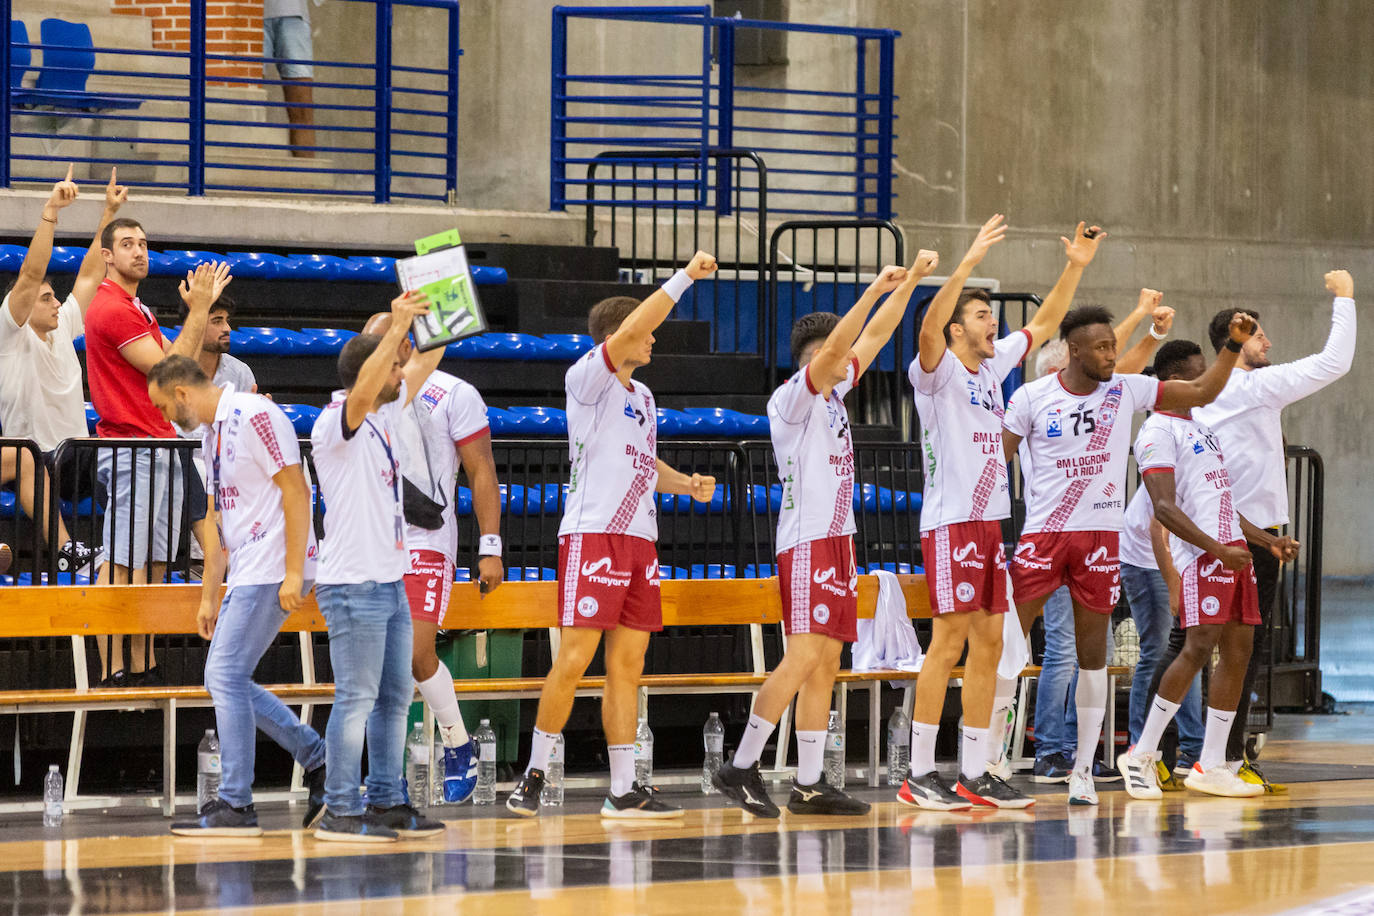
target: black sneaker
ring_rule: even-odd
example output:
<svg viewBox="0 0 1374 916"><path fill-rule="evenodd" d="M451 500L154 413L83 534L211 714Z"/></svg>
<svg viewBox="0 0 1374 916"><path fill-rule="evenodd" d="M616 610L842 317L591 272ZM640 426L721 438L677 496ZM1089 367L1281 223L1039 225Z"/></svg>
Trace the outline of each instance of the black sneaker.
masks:
<svg viewBox="0 0 1374 916"><path fill-rule="evenodd" d="M109 675L98 682L93 686L103 689L120 689L132 686L129 677L123 669Z"/></svg>
<svg viewBox="0 0 1374 916"><path fill-rule="evenodd" d="M539 769L530 769L520 779L515 789L507 799L506 806L510 812L522 817L535 817L539 811L541 794L545 783L545 773Z"/></svg>
<svg viewBox="0 0 1374 916"><path fill-rule="evenodd" d="M956 788L957 794L977 806L1016 809L1028 808L1034 804L1034 799L1018 792L998 777L986 772L975 779L966 781L961 775Z"/></svg>
<svg viewBox="0 0 1374 916"><path fill-rule="evenodd" d="M324 841L364 844L375 844L396 842L400 835L394 830L381 823L372 814L347 816L326 811L314 831L315 838Z"/></svg>
<svg viewBox="0 0 1374 916"><path fill-rule="evenodd" d="M100 549L87 547L84 543L78 541L70 540L58 551L57 562L58 572L94 576L95 566L99 564L102 553Z"/></svg>
<svg viewBox="0 0 1374 916"><path fill-rule="evenodd" d="M264 833L259 825L252 803L239 809L220 799L216 798L208 801L195 821L173 823L170 828L173 835L188 837L259 837Z"/></svg>
<svg viewBox="0 0 1374 916"><path fill-rule="evenodd" d="M660 801L657 797L657 790L652 787L646 787L637 781L632 784L630 791L621 796L608 795L600 811L603 818L616 819L671 819L685 816L684 809Z"/></svg>
<svg viewBox="0 0 1374 916"><path fill-rule="evenodd" d="M733 801L746 812L757 817L776 818L780 817L780 812L769 796L762 780L757 761L748 768L735 767L732 763L724 763L712 777L712 783L722 794Z"/></svg>
<svg viewBox="0 0 1374 916"><path fill-rule="evenodd" d="M165 686L165 680L160 670L160 666L155 666L142 672L132 672L127 677L127 687L156 687Z"/></svg>
<svg viewBox="0 0 1374 916"><path fill-rule="evenodd" d="M961 797L933 771L920 776L909 776L897 793L897 800L901 803L930 810L952 810L969 809L973 803Z"/></svg>
<svg viewBox="0 0 1374 916"><path fill-rule="evenodd" d="M1095 782L1119 782L1123 780L1122 774L1116 769L1100 760L1095 760L1093 767L1093 775Z"/></svg>
<svg viewBox="0 0 1374 916"><path fill-rule="evenodd" d="M869 804L848 795L841 790L830 785L823 775L814 785L801 785L794 778L788 804L788 810L792 813L801 815L806 814L848 816L857 816L867 814L871 808Z"/></svg>
<svg viewBox="0 0 1374 916"><path fill-rule="evenodd" d="M305 774L304 782L308 791L307 804L302 824L304 829L309 829L315 826L323 815L325 810L325 785L326 771L323 764Z"/></svg>
<svg viewBox="0 0 1374 916"><path fill-rule="evenodd" d="M394 831L401 836L415 838L426 838L440 835L446 827L440 822L426 818L418 811L407 803L385 808L369 805L366 809L366 815Z"/></svg>
<svg viewBox="0 0 1374 916"><path fill-rule="evenodd" d="M1037 784L1066 784L1072 771L1072 762L1062 754L1053 754L1043 757L1036 757L1030 781Z"/></svg>

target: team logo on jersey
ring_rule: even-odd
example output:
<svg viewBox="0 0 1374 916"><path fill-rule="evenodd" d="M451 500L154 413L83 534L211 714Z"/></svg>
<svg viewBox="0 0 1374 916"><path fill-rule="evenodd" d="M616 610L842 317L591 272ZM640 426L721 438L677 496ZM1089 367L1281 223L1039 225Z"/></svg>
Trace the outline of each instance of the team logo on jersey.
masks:
<svg viewBox="0 0 1374 916"><path fill-rule="evenodd" d="M967 603L973 600L975 596L975 588L970 582L960 582L955 589L955 595L958 601Z"/></svg>
<svg viewBox="0 0 1374 916"><path fill-rule="evenodd" d="M971 378L966 380L970 404L974 406L981 406L980 399L980 390L976 380Z"/></svg>
<svg viewBox="0 0 1374 916"><path fill-rule="evenodd" d="M1214 596L1207 596L1201 602L1200 606L1203 613L1209 616L1214 616L1220 612L1220 601Z"/></svg>
<svg viewBox="0 0 1374 916"><path fill-rule="evenodd" d="M817 570L813 575L813 580L817 585L822 585L830 581L834 578L836 571L834 567L830 567L823 571Z"/></svg>
<svg viewBox="0 0 1374 916"><path fill-rule="evenodd" d="M604 557L592 563L584 563L581 568L581 576L588 581L603 585L615 587L624 587L630 584L631 574L627 571L612 570L612 560L608 557Z"/></svg>
<svg viewBox="0 0 1374 916"><path fill-rule="evenodd" d="M1085 558L1084 563L1087 568L1094 572L1099 572L1108 573L1113 571L1113 564L1109 557L1109 550L1104 546L1098 548Z"/></svg>
<svg viewBox="0 0 1374 916"><path fill-rule="evenodd" d="M830 611L827 605L823 604L817 604L813 610L813 617L818 623L823 625L827 623L830 615Z"/></svg>
<svg viewBox="0 0 1374 916"><path fill-rule="evenodd" d="M1189 433L1188 438L1195 441L1192 442L1192 451L1196 454L1200 455L1205 453L1205 447L1202 441L1196 440L1193 434Z"/></svg>
<svg viewBox="0 0 1374 916"><path fill-rule="evenodd" d="M1062 410L1058 408L1054 408L1048 411L1046 419L1046 434L1047 438L1057 438L1063 436L1062 417Z"/></svg>
<svg viewBox="0 0 1374 916"><path fill-rule="evenodd" d="M1034 542L1024 541L1017 546L1013 556L1013 562L1030 569L1050 570L1053 566L1053 560L1041 556L1036 552Z"/></svg>
<svg viewBox="0 0 1374 916"><path fill-rule="evenodd" d="M656 560L645 567L645 579L656 583L658 578L659 566L658 561Z"/></svg>
<svg viewBox="0 0 1374 916"><path fill-rule="evenodd" d="M597 599L591 596L585 596L578 601L577 608L577 613L585 618L592 618L597 614L599 607Z"/></svg>
<svg viewBox="0 0 1374 916"><path fill-rule="evenodd" d="M970 568L983 569L985 556L977 549L977 545L973 541L951 551L955 562L962 568Z"/></svg>
<svg viewBox="0 0 1374 916"><path fill-rule="evenodd" d="M1215 559L1205 567L1199 570L1199 575L1204 579L1210 582L1219 583L1229 583L1233 581L1233 576L1223 568L1223 563L1219 559Z"/></svg>
<svg viewBox="0 0 1374 916"><path fill-rule="evenodd" d="M431 411L437 406L446 393L444 389L437 385L429 385L420 395L421 401L429 405Z"/></svg>
<svg viewBox="0 0 1374 916"><path fill-rule="evenodd" d="M836 581L837 571L834 566L821 570L816 570L813 574L813 582L823 590L842 597L847 595L852 588L847 589Z"/></svg>
<svg viewBox="0 0 1374 916"><path fill-rule="evenodd" d="M624 415L629 418L637 420L638 424L642 426L646 423L646 418L643 412L633 405L631 399L627 397L624 408Z"/></svg>

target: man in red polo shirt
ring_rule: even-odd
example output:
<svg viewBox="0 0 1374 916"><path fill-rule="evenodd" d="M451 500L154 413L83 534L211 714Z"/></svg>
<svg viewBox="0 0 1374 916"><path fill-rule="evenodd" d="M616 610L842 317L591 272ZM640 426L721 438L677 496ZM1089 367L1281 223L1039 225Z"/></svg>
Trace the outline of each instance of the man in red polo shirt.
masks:
<svg viewBox="0 0 1374 916"><path fill-rule="evenodd" d="M177 342L169 345L151 311L137 297L138 285L148 272L147 240L141 225L132 219L118 218L108 223L101 234L101 252L107 268L106 278L96 292L85 318L87 373L93 404L100 417L96 434L103 439L176 439L176 432L152 404L147 393L147 372L168 354L196 358L210 307L230 280L226 264L201 264L179 289L190 311ZM163 580L167 562L174 558L180 538L184 480L181 464L172 460L173 451L148 448L112 448L99 451L97 475L110 496L104 516L103 541L108 559L99 576L102 584L139 584ZM143 640L133 640L129 675L124 672L122 639L115 639L106 659L106 645L100 640L103 684L161 683Z"/></svg>

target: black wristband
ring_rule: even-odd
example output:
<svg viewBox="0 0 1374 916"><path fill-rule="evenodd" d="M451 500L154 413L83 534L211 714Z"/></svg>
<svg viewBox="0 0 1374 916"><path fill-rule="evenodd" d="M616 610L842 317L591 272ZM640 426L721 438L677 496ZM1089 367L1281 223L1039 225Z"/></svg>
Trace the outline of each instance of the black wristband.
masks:
<svg viewBox="0 0 1374 916"><path fill-rule="evenodd" d="M1228 339L1225 345L1228 350L1235 353L1239 353L1242 349L1242 344L1232 339Z"/></svg>

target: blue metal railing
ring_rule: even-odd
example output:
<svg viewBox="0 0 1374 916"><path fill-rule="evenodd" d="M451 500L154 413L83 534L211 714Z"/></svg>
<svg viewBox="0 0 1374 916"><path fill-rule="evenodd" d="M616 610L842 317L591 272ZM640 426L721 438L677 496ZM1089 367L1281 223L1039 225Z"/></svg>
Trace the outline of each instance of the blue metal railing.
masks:
<svg viewBox="0 0 1374 916"><path fill-rule="evenodd" d="M595 186L585 183L585 170L607 149L677 149L698 151L703 171L710 148L748 149L769 162L769 211L780 215L890 219L893 215L894 50L899 31L713 17L709 7L557 7L552 10L551 209L609 202L595 197ZM667 60L699 39L701 55L675 69L667 64L657 73L601 72L577 69L568 52L569 28L574 19L658 27L654 34ZM854 57L853 86L839 86L803 72L788 71L786 86L747 83L735 72L739 31L779 33L806 50L808 42L826 42L825 55L833 58L836 39L852 42ZM717 163L717 199L731 200L729 164ZM620 36L608 31L606 43L613 46ZM694 189L704 204L705 183Z"/></svg>
<svg viewBox="0 0 1374 916"><path fill-rule="evenodd" d="M206 52L206 0L191 0L189 52L92 46L96 67L49 66L37 60L27 70L131 82L119 91L35 90L18 83L22 75L13 64L43 52L72 46L31 41L0 41L0 73L10 74L9 92L0 93L0 124L8 127L0 148L0 186L53 180L57 162L90 165L93 178L117 165L122 184L202 195L218 192L321 195L386 202L396 200L453 202L456 193L458 65L460 55L459 0L348 0L375 9L357 25L376 36L373 61L287 60ZM435 31L446 36L445 50L438 60L412 59L393 48L391 24L397 6L432 9ZM217 72L218 66L247 64L262 67L293 63L310 65L328 76L311 80L312 101L287 103L264 94L289 82L283 79ZM293 144L283 139L241 137L246 130L287 130L293 127L315 131L318 142ZM13 29L12 0L0 0L0 17ZM310 123L291 123L289 110L308 110ZM247 99L242 88L264 93Z"/></svg>

